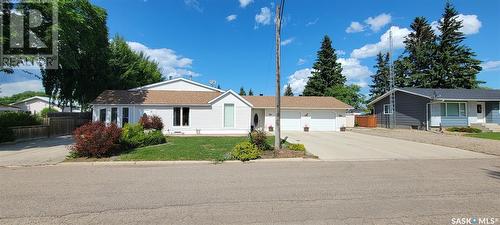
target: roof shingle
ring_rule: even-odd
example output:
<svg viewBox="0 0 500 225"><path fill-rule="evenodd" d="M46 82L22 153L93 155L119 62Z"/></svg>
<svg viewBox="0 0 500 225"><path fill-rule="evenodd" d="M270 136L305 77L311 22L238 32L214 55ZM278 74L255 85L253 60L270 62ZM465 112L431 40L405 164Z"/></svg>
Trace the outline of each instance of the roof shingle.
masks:
<svg viewBox="0 0 500 225"><path fill-rule="evenodd" d="M296 108L319 109L352 109L353 107L333 97L326 97L304 96L281 96L281 104L282 108ZM244 96L244 98L252 104L256 108L275 108L275 96Z"/></svg>
<svg viewBox="0 0 500 225"><path fill-rule="evenodd" d="M116 90L106 90L97 97L91 104L157 104L180 105L208 105L208 102L221 94L220 92L189 91L163 91L159 90L149 91L138 91Z"/></svg>

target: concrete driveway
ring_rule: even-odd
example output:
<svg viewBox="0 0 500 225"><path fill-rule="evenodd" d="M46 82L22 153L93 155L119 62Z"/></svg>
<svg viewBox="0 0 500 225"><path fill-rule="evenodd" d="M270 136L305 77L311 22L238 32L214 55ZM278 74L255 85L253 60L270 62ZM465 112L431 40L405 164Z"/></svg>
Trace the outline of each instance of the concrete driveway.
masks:
<svg viewBox="0 0 500 225"><path fill-rule="evenodd" d="M297 142L305 144L308 151L324 160L379 160L402 159L455 159L478 158L490 158L495 157L489 155L453 148L396 139L362 134L350 132L285 132L283 136L288 136L290 142Z"/></svg>
<svg viewBox="0 0 500 225"><path fill-rule="evenodd" d="M0 145L0 166L24 166L45 165L56 164L63 161L69 152L68 146L72 144L73 140L71 136L64 136L62 137L58 137L46 139L41 139L22 142L10 145Z"/></svg>

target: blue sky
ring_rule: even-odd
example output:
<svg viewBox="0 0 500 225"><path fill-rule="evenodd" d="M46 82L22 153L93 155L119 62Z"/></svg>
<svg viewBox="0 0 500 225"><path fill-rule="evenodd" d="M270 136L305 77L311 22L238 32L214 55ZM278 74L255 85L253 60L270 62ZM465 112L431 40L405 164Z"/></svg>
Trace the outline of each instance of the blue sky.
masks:
<svg viewBox="0 0 500 225"><path fill-rule="evenodd" d="M116 34L123 36L134 50L143 51L159 62L165 76L193 76L194 80L206 83L210 80L215 80L225 89L237 90L242 86L253 89L255 93L274 94L274 1L263 0L93 0L93 2L107 10L109 31L111 37ZM403 37L409 32L409 25L416 16L424 16L431 22L437 21L441 16L445 1L423 0L415 4L405 1L369 1L365 0L337 1L326 0L310 1L288 0L285 5L284 24L282 34L282 86L290 83L296 93L300 92L306 82L322 39L325 34L330 36L337 51L349 82L361 85L364 94L368 93L369 76L374 72L374 55L378 52L387 50L388 43L386 39L389 29L393 32L396 50L395 55L401 53ZM479 74L479 79L487 82L486 86L500 89L500 25L500 1L478 0L456 0L452 2L460 13L465 25L463 31L467 34L465 43L477 53L477 58L483 61L484 71ZM0 75L1 87L4 95L28 89L40 89L40 84L30 74L17 73L13 76Z"/></svg>

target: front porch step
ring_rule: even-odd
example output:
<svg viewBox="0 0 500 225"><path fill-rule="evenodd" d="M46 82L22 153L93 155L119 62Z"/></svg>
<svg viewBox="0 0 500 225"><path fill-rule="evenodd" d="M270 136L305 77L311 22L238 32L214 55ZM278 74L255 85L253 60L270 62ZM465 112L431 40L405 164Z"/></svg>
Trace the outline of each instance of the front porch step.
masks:
<svg viewBox="0 0 500 225"><path fill-rule="evenodd" d="M478 123L474 124L471 124L471 127L477 128L487 132L500 132L500 125L495 123Z"/></svg>

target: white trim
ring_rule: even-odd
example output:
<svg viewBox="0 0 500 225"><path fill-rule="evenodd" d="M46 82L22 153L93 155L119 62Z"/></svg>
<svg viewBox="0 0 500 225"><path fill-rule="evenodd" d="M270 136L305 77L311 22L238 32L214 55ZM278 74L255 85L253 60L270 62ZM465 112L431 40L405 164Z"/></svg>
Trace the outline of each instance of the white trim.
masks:
<svg viewBox="0 0 500 225"><path fill-rule="evenodd" d="M492 101L500 101L500 99L450 99L442 98L438 98L434 100L443 101L485 101L483 102Z"/></svg>
<svg viewBox="0 0 500 225"><path fill-rule="evenodd" d="M228 91L209 101L208 104L212 104L220 99L221 99L227 95L230 94L234 95L235 97L239 99L246 104L252 108L253 108L253 105L245 99L238 94L231 90L228 90Z"/></svg>
<svg viewBox="0 0 500 225"><path fill-rule="evenodd" d="M281 109L291 109L302 110L300 109L307 110L342 110L355 109L353 108L319 108L301 107L281 107ZM253 109L275 109L275 107L253 107Z"/></svg>
<svg viewBox="0 0 500 225"><path fill-rule="evenodd" d="M177 78L175 79L169 80L152 84L139 87L131 89L128 90L131 91L136 91L150 88L163 85L166 84L173 83L178 81L182 81L195 85L209 89L215 91L219 92L223 92L224 91L210 86L206 85L190 80L183 78Z"/></svg>
<svg viewBox="0 0 500 225"><path fill-rule="evenodd" d="M410 91L404 90L397 88L395 88L395 89L388 92L378 97L374 100L367 104L367 105L371 105L374 104L382 99L386 97L390 94L396 91L399 91L414 95L426 98L431 99L431 97L424 95L416 93Z"/></svg>
<svg viewBox="0 0 500 225"><path fill-rule="evenodd" d="M391 104L384 104L383 107L383 114L385 115L389 115L393 114L393 113L392 109ZM389 111L392 111L390 112L386 112L385 108L386 108L387 105L389 109Z"/></svg>

